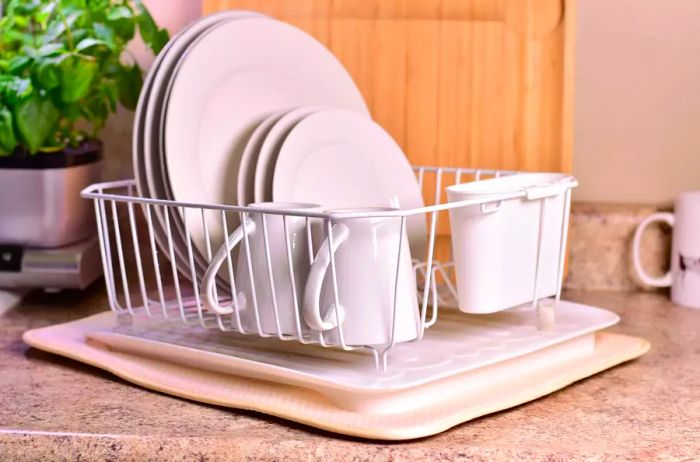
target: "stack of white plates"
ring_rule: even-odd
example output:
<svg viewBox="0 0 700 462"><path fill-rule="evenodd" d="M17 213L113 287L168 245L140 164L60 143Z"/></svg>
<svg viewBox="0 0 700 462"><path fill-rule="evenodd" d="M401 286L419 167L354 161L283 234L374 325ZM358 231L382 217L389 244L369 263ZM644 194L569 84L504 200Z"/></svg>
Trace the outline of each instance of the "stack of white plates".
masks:
<svg viewBox="0 0 700 462"><path fill-rule="evenodd" d="M136 112L133 143L134 169L140 196L192 203L242 205L263 201L320 203L325 207L397 206L405 209L423 206L421 193L406 157L390 136L370 118L364 99L345 69L325 47L304 32L292 26L257 13L241 11L228 11L200 19L175 36L159 55L146 78ZM202 213L196 208L169 210L155 206L153 223L156 240L163 249L168 249L169 228L177 266L189 277L188 240L191 240L196 274L201 275L207 267L207 256L225 241L220 213ZM412 250L425 245L425 221L421 215L407 221ZM233 213L226 227L231 233L238 224Z"/></svg>

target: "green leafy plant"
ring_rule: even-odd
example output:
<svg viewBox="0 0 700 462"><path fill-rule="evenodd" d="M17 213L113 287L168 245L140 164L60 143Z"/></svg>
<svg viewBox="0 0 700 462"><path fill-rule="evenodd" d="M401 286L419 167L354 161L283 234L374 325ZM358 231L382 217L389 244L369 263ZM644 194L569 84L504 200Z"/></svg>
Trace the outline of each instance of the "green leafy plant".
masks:
<svg viewBox="0 0 700 462"><path fill-rule="evenodd" d="M141 0L0 0L0 150L0 155L7 155L17 152L59 151L97 136L110 113L115 111L119 102L131 111L135 108L142 83L142 71L128 55L126 45L134 36L137 30L154 53L158 53L169 39L167 31L158 27Z"/></svg>

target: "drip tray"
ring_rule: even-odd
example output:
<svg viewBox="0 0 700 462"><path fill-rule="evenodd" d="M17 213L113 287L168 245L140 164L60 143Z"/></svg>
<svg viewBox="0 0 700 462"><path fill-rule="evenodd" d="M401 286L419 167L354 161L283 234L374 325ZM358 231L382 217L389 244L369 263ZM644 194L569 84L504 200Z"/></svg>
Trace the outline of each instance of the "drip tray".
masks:
<svg viewBox="0 0 700 462"><path fill-rule="evenodd" d="M304 354L305 348L290 348L291 342L284 342L286 354L278 350L277 342L268 342L270 347L253 355L244 347L218 343L221 333L208 338L203 345L182 346L196 339L197 333L169 337L174 343L164 343L169 333L162 331L163 339L137 337L138 326L128 335L113 313L102 313L81 320L26 332L23 339L31 346L99 367L136 384L158 391L201 402L261 412L331 431L365 438L399 440L428 436L480 416L518 405L560 389L576 381L646 353L650 345L645 340L616 334L590 332L543 343L538 347L498 348L479 360L456 357L444 364L431 363L425 370L416 366L404 367L403 375L390 371L386 376L376 377L373 365L360 368L364 353L348 353L310 347L315 354ZM582 309L601 315L609 312L581 305L567 304L575 311ZM415 343L424 346L426 355L441 342L428 340ZM436 329L454 330L455 324L448 315L447 326L436 325ZM247 359L229 356L225 351L247 354ZM362 370L375 377L361 379ZM267 362L257 362L251 357L266 358ZM531 340L522 340L523 346Z"/></svg>
<svg viewBox="0 0 700 462"><path fill-rule="evenodd" d="M389 351L386 371L378 373L372 353L367 350L344 351L338 348L325 348L293 342L184 325L174 320L156 320L141 316L125 316L121 324L99 332L91 332L90 337L114 349L133 351L135 337L148 345L148 354L172 355L161 359L176 360L186 354L195 354L193 350L210 353L240 369L238 373L274 381L304 385L315 388L320 386L356 392L375 391L393 391L414 387L520 356L594 332L616 324L619 320L618 315L606 310L561 300L557 308L555 329L547 333L537 330L537 314L534 310L517 309L486 315L468 315L455 310L443 310L437 323L426 331L423 340L399 344ZM579 342L576 351L570 351L570 355L587 355L595 346L589 342ZM178 346L176 355L173 350L160 351L158 345Z"/></svg>

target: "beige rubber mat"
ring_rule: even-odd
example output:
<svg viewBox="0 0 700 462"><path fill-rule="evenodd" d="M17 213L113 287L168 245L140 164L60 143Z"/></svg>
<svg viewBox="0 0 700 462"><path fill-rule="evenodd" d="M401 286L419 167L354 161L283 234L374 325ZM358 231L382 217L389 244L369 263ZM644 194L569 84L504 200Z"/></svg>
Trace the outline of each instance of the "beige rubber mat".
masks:
<svg viewBox="0 0 700 462"><path fill-rule="evenodd" d="M210 370L200 369L152 357L119 351L89 337L91 333L103 331L116 318L110 313L102 313L78 321L27 331L24 335L25 342L36 348L73 359L108 371L128 381L151 389L200 402L260 412L330 431L365 438L387 440L403 440L433 435L475 418L512 407L546 395L584 378L644 354L651 347L646 340L618 334L599 332L594 334L595 346L592 353L583 357L561 360L566 343L449 378L449 382L442 381L402 391L409 400L415 391L415 400L423 400L425 396L434 396L423 405L414 406L410 411L373 414L337 406L338 396L331 400L317 391L297 386L237 376L235 370L223 371L221 367ZM453 387L459 392L445 393L445 400L436 399L431 390L444 390L444 386Z"/></svg>

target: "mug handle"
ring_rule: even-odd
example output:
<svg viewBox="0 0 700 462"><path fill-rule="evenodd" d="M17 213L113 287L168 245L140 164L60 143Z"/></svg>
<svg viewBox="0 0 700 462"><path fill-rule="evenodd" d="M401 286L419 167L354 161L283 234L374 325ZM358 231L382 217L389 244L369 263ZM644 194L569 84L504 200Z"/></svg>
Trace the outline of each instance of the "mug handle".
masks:
<svg viewBox="0 0 700 462"><path fill-rule="evenodd" d="M345 312L341 306L337 307L338 319L336 319L335 312L336 310L332 307L323 319L320 312L320 300L322 284L330 263L329 241L327 237L319 250L315 259L311 266L305 287L303 305L303 315L306 322L313 330L324 331L332 329L343 323L345 316ZM344 224L334 224L331 230L334 239L332 252L335 253L343 242L345 242L349 236L349 229Z"/></svg>
<svg viewBox="0 0 700 462"><path fill-rule="evenodd" d="M200 292L204 294L204 302L205 308L214 313L221 315L233 314L235 305L232 303L228 305L220 305L214 294L214 290L216 279L216 275L227 256L235 246L239 244L244 237L244 228L241 224L229 237L227 242L222 245L212 259L203 277ZM255 231L256 227L254 221L247 219L245 231L249 236ZM236 293L231 295L235 297Z"/></svg>
<svg viewBox="0 0 700 462"><path fill-rule="evenodd" d="M640 244L642 235L647 226L654 222L659 221L664 222L671 226L674 226L674 215L671 213L655 213L644 219L638 226L635 232L632 246L633 264L636 274L643 283L652 287L669 287L672 283L672 278L670 269L664 276L658 277L653 277L648 275L643 269L641 265L640 252Z"/></svg>

